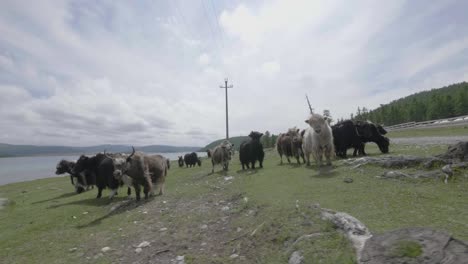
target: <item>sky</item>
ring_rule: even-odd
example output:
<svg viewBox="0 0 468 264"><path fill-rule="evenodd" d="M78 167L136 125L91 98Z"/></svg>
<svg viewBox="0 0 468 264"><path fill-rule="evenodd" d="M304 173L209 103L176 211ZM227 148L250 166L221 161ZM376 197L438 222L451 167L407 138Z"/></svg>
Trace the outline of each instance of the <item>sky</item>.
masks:
<svg viewBox="0 0 468 264"><path fill-rule="evenodd" d="M226 77L233 88L229 90L229 118L230 136L248 135L252 130L277 134L295 126L305 129L309 111L305 97L307 93L315 111L321 113L327 108L334 118L346 118L360 106L372 109L413 93L468 80L468 1L431 1L419 0L403 1L291 0L245 1L229 0L47 1L7 0L0 2L0 143L17 144L84 146L103 144L202 146L225 136L225 90L220 88Z"/></svg>

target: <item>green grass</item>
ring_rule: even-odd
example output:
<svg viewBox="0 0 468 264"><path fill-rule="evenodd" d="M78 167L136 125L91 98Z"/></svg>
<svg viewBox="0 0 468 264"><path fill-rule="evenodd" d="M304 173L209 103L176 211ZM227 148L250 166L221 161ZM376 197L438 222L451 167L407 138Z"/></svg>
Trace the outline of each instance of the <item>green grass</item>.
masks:
<svg viewBox="0 0 468 264"><path fill-rule="evenodd" d="M367 225L372 232L378 233L404 227L423 226L446 230L460 240L468 240L468 171L461 171L446 185L440 180L386 180L375 177L383 174L384 168L369 166L352 169L341 160L334 161L332 168L326 169L293 164L279 165L279 156L272 150L267 150L263 169L242 171L236 154L228 172L221 172L219 166L215 168L215 173L211 174L211 164L205 159L202 166L192 169L180 168L173 163L167 179L166 194L138 204L134 201L122 209L111 211L111 208L127 200L124 189L119 190L120 195L111 202L106 197L99 200L95 199L96 189L78 195L74 194L68 177L51 178L0 186L0 197L6 197L12 202L0 211L0 263L94 263L133 262L127 256L136 258L132 246L145 239L152 242L152 248L172 248L170 254L186 256L186 263L234 263L239 259L230 259L231 252L238 252L244 259L244 263L285 263L293 250L300 250L308 263L355 263L354 253L348 241L328 223L320 219L319 211L315 205L349 213ZM445 151L448 146L437 146L391 145L391 154L407 154L428 156ZM320 234L315 238L294 243L302 234ZM369 145L366 149L371 156L382 155L374 145ZM96 258L103 246L109 246L114 250ZM211 246L203 252L198 248L203 240ZM416 254L412 247L403 247L403 254ZM199 226L205 222L209 227L208 231L199 231ZM354 183L344 183L344 178L352 178ZM223 213L220 208L229 205L229 211ZM159 233L161 227L169 228L168 232ZM227 176L234 176L232 181L223 180ZM410 168L403 171L411 172L417 169Z"/></svg>
<svg viewBox="0 0 468 264"><path fill-rule="evenodd" d="M468 136L468 124L463 126L454 126L444 127L428 128L410 129L395 131L391 131L386 135L390 138L395 137L420 137L424 136L428 137L443 136Z"/></svg>
<svg viewBox="0 0 468 264"><path fill-rule="evenodd" d="M398 241L398 242L394 247L392 254L395 256L400 257L404 257L415 258L421 255L422 253L422 247L418 242L414 241Z"/></svg>

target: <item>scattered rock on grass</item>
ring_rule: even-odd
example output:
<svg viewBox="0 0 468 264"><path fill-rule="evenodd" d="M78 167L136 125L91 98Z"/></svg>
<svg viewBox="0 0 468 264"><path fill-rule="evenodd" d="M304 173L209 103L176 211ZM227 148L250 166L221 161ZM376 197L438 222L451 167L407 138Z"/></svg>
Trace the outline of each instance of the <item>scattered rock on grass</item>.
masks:
<svg viewBox="0 0 468 264"><path fill-rule="evenodd" d="M144 248L150 246L150 242L146 241L141 242L137 247L140 248Z"/></svg>
<svg viewBox="0 0 468 264"><path fill-rule="evenodd" d="M104 247L100 250L104 253L107 252L112 249L109 247Z"/></svg>
<svg viewBox="0 0 468 264"><path fill-rule="evenodd" d="M304 260L304 258L299 251L294 251L291 255L289 259L288 264L302 264Z"/></svg>

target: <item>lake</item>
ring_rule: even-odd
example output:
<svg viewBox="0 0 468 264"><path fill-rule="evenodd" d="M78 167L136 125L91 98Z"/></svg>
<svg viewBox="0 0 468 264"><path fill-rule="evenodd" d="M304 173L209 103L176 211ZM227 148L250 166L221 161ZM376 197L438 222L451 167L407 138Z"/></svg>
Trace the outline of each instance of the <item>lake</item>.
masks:
<svg viewBox="0 0 468 264"><path fill-rule="evenodd" d="M62 155L60 156L45 156L23 157L14 157L0 158L0 185L17 182L26 181L51 177L64 177L64 175L55 175L56 164L63 159L71 161L76 161L79 157L79 155ZM172 161L178 160L178 156L184 155L186 152L182 153L147 153L150 154L160 154ZM206 152L197 152L199 157L206 157Z"/></svg>

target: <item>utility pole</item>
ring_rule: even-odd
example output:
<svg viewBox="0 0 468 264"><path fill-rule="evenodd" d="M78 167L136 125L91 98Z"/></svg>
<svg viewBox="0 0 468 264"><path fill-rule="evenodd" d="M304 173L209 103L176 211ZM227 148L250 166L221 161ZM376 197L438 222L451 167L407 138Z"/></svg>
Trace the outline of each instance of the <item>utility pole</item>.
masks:
<svg viewBox="0 0 468 264"><path fill-rule="evenodd" d="M224 86L220 86L220 88L224 88L225 90L226 109L226 138L228 141L229 137L229 133L228 118L228 94L227 89L229 88L233 88L233 85L229 85L228 87L228 78L225 78L225 84Z"/></svg>

